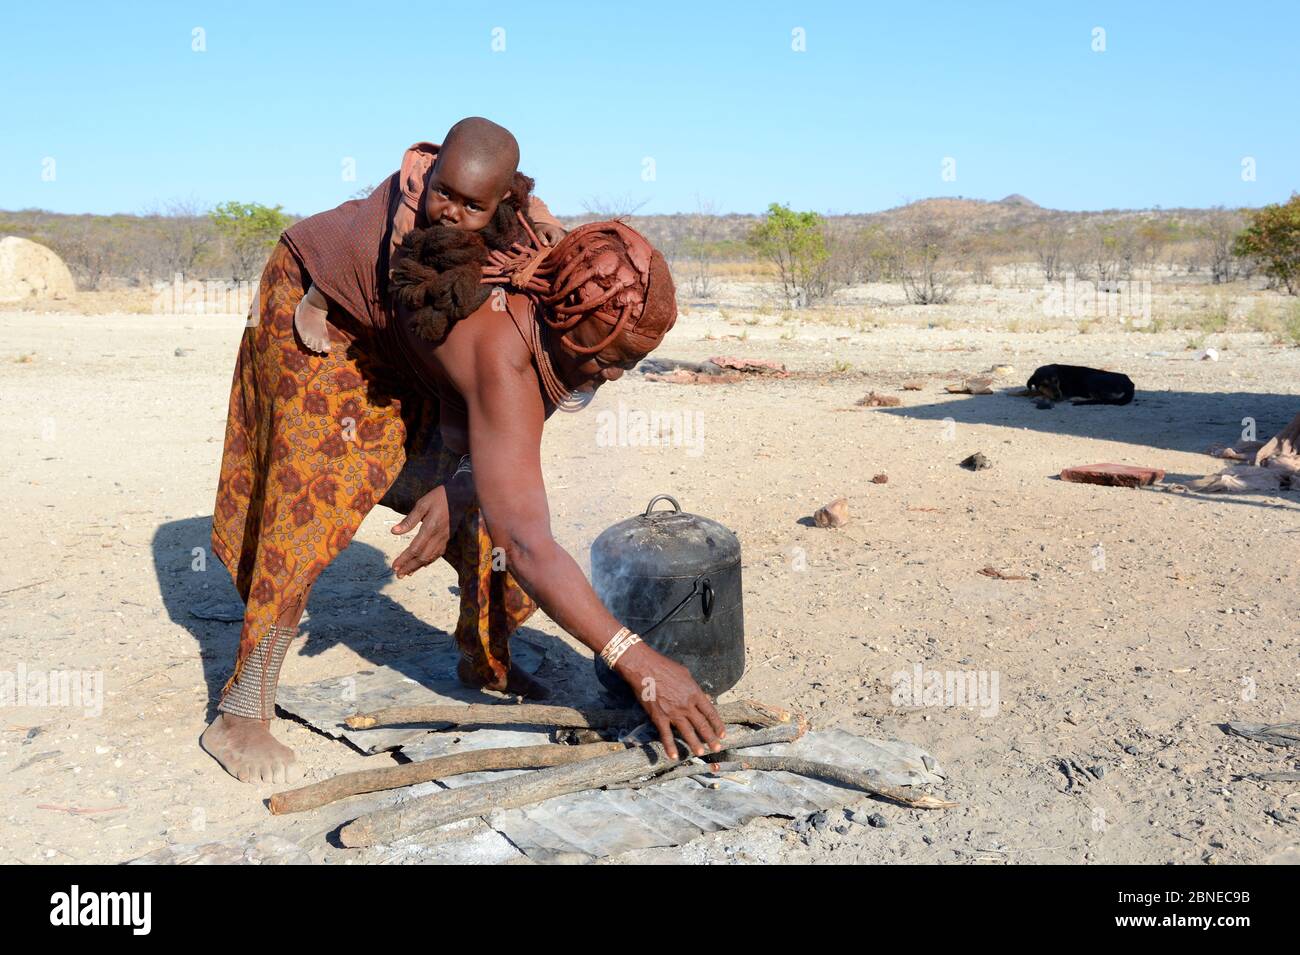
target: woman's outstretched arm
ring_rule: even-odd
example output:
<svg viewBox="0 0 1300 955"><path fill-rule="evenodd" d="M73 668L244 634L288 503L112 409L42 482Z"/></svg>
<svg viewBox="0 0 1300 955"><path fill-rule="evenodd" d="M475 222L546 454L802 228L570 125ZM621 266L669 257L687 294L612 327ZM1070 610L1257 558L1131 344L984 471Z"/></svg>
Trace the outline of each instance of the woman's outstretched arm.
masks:
<svg viewBox="0 0 1300 955"><path fill-rule="evenodd" d="M469 409L470 450L479 502L493 542L504 548L507 568L523 588L558 625L597 654L622 626L598 598L578 564L553 538L541 466L540 447L545 411L532 367L497 348L477 348L472 377L463 390ZM640 642L620 657L615 668L633 688L671 755L676 753L672 735L675 730L697 756L720 748L725 728L714 707L684 667Z"/></svg>

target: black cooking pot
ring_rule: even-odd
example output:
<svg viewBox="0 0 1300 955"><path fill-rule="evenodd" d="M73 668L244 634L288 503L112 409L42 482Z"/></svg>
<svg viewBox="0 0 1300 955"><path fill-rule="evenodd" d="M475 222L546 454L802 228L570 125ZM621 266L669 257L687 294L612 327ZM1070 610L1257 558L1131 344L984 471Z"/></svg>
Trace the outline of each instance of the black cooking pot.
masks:
<svg viewBox="0 0 1300 955"><path fill-rule="evenodd" d="M744 673L744 650L740 542L730 530L713 520L681 511L679 503L669 495L659 495L651 500L644 513L607 528L591 545L591 564L594 589L614 616L656 650L687 667L702 690L715 697L734 686ZM596 655L596 673L602 684L620 698L634 697L628 684ZM653 510L659 501L670 501L674 510Z"/></svg>

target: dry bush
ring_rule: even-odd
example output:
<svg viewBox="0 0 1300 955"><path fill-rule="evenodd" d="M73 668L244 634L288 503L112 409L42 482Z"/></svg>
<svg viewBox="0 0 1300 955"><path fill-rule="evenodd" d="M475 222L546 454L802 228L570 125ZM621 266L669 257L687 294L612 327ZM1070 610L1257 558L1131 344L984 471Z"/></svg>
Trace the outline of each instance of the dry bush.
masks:
<svg viewBox="0 0 1300 955"><path fill-rule="evenodd" d="M699 298L710 299L714 293L713 260L717 253L718 223L716 203L696 197L696 212L689 218L688 233L682 245L687 262L687 283L690 293Z"/></svg>
<svg viewBox="0 0 1300 955"><path fill-rule="evenodd" d="M1222 284L1232 281L1240 275L1240 263L1233 253L1233 242L1244 226L1244 221L1238 213L1217 207L1197 229L1196 259L1207 267L1213 284Z"/></svg>
<svg viewBox="0 0 1300 955"><path fill-rule="evenodd" d="M1067 230L1061 221L1053 219L1035 229L1031 237L1035 255L1046 281L1051 282L1057 281L1064 277Z"/></svg>
<svg viewBox="0 0 1300 955"><path fill-rule="evenodd" d="M1109 223L1097 221L1087 224L1080 233L1066 243L1066 260L1070 270L1078 281L1095 281L1100 285L1109 285L1131 277L1138 254L1139 244L1136 230L1131 222L1117 222Z"/></svg>
<svg viewBox="0 0 1300 955"><path fill-rule="evenodd" d="M953 272L960 263L960 254L950 228L932 222L912 223L902 229L895 240L897 250L896 271L909 303L926 305L947 303L951 300L956 284Z"/></svg>

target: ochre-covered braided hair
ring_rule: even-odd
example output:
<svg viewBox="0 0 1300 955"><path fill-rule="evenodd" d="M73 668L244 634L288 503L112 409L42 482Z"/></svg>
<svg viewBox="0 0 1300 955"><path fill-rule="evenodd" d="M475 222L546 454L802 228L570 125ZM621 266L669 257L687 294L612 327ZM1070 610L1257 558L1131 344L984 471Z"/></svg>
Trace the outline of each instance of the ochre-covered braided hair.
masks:
<svg viewBox="0 0 1300 955"><path fill-rule="evenodd" d="M516 243L509 251L491 251L482 282L486 284L506 284L535 295L541 306L537 315L557 337L559 345L573 355L586 356L602 353L617 361L638 360L657 347L676 321L675 291L665 258L639 233L619 220L584 224L570 232L553 248L542 247L531 228L524 225L529 241ZM604 332L593 344L582 345L572 339L571 330L586 322L598 323Z"/></svg>

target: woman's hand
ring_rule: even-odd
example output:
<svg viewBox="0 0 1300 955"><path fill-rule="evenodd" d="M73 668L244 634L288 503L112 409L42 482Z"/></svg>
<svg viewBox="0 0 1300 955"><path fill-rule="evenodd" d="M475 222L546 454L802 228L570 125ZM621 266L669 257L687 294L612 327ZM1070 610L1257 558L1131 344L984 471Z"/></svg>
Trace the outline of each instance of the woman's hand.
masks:
<svg viewBox="0 0 1300 955"><path fill-rule="evenodd" d="M552 223L535 223L535 230L539 238L545 243L550 246L556 245L567 233L562 227Z"/></svg>
<svg viewBox="0 0 1300 955"><path fill-rule="evenodd" d="M420 498L407 516L392 528L391 532L398 535L407 533L419 524L420 528L414 539L393 561L393 570L398 578L402 578L435 561L444 553L449 543L450 531L450 515L446 485L435 488Z"/></svg>
<svg viewBox="0 0 1300 955"><path fill-rule="evenodd" d="M708 696L702 691L685 667L654 650L643 641L629 648L617 662L615 670L629 682L658 733L670 759L679 758L672 733L677 732L696 756L703 756L707 751L718 752L723 748L721 741L725 734L725 725Z"/></svg>

